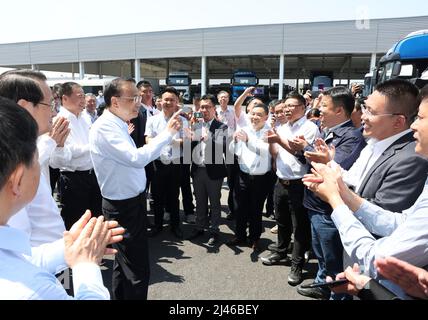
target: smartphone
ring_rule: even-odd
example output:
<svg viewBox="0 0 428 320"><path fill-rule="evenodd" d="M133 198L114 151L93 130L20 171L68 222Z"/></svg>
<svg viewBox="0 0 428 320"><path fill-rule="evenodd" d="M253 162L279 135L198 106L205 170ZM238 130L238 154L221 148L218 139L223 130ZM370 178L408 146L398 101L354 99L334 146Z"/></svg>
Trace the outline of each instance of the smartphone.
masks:
<svg viewBox="0 0 428 320"><path fill-rule="evenodd" d="M197 118L202 118L203 116L201 112L194 112L194 117Z"/></svg>
<svg viewBox="0 0 428 320"><path fill-rule="evenodd" d="M310 284L305 285L301 285L302 288L314 288L333 287L342 285L347 283L350 281L347 279L339 279L341 280L336 280L329 282L312 283Z"/></svg>

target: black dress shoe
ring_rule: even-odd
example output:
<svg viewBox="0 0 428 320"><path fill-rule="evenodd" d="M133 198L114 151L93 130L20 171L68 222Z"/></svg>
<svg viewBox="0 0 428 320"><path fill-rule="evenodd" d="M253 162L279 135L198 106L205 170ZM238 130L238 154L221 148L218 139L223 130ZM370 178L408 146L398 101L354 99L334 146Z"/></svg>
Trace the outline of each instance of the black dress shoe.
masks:
<svg viewBox="0 0 428 320"><path fill-rule="evenodd" d="M276 252L281 254L280 250L282 249L279 249L277 243L273 243L268 245L268 250L270 250L272 252ZM283 249L282 251L284 251Z"/></svg>
<svg viewBox="0 0 428 320"><path fill-rule="evenodd" d="M292 285L290 286L295 286L299 284L303 281L302 271L302 267L301 267L297 265L292 265L291 268L290 272L288 276L288 284Z"/></svg>
<svg viewBox="0 0 428 320"><path fill-rule="evenodd" d="M182 239L183 237L183 233L180 227L178 226L174 227L171 227L171 231L177 238Z"/></svg>
<svg viewBox="0 0 428 320"><path fill-rule="evenodd" d="M282 261L287 261L289 260L288 255L275 252L274 252L269 255L270 256L264 257L262 257L261 260L264 265L272 265L280 263Z"/></svg>
<svg viewBox="0 0 428 320"><path fill-rule="evenodd" d="M159 227L155 226L154 227L149 230L151 231L148 231L148 236L150 237L154 237L160 233L163 229L163 227Z"/></svg>
<svg viewBox="0 0 428 320"><path fill-rule="evenodd" d="M320 300L328 300L330 297L330 292L326 291L328 290L323 290L320 288L302 288L300 285L297 289L297 291L299 294L304 296L309 297Z"/></svg>
<svg viewBox="0 0 428 320"><path fill-rule="evenodd" d="M247 239L242 239L235 237L234 238L226 243L226 245L231 246L247 246L248 244L246 240Z"/></svg>
<svg viewBox="0 0 428 320"><path fill-rule="evenodd" d="M204 234L204 230L198 229L193 229L191 233L187 238L187 240L192 240L197 238L198 237L203 235Z"/></svg>
<svg viewBox="0 0 428 320"><path fill-rule="evenodd" d="M230 213L229 212L226 216L226 219L229 221L231 221L235 219L234 215Z"/></svg>
<svg viewBox="0 0 428 320"><path fill-rule="evenodd" d="M254 252L260 252L261 250L259 242L259 240L255 240L254 242L253 240L251 247Z"/></svg>
<svg viewBox="0 0 428 320"><path fill-rule="evenodd" d="M218 239L218 235L214 233L213 232L210 236L210 237L207 244L210 246L213 246L216 242L217 244Z"/></svg>

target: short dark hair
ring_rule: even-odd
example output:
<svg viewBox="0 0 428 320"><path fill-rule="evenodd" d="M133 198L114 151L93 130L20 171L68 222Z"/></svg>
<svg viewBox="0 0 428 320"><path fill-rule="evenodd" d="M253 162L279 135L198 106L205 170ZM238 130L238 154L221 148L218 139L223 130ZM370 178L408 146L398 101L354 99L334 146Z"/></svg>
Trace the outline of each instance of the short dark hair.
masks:
<svg viewBox="0 0 428 320"><path fill-rule="evenodd" d="M28 101L36 105L43 100L43 93L39 85L36 81L31 78L25 77L20 75L12 74L9 74L0 76L0 96L5 97L14 101L17 102L21 99Z"/></svg>
<svg viewBox="0 0 428 320"><path fill-rule="evenodd" d="M286 97L286 99L297 99L299 102L301 104L305 106L306 106L306 99L300 93L296 91L291 91Z"/></svg>
<svg viewBox="0 0 428 320"><path fill-rule="evenodd" d="M180 95L176 88L175 88L171 86L167 86L167 88L166 86L162 92L162 96L165 93L170 93L176 95L177 99L178 97L179 99Z"/></svg>
<svg viewBox="0 0 428 320"><path fill-rule="evenodd" d="M308 120L309 119L316 117L319 118L320 116L320 110L316 108L311 108L313 109L310 109L306 116Z"/></svg>
<svg viewBox="0 0 428 320"><path fill-rule="evenodd" d="M142 80L140 81L136 84L137 88L137 89L141 89L141 87L147 88L148 87L152 87L151 83L149 81L145 80Z"/></svg>
<svg viewBox="0 0 428 320"><path fill-rule="evenodd" d="M364 106L366 98L364 97L359 97L361 98L356 98L355 101L355 105L354 109L356 109L356 111L360 111L362 110L362 106Z"/></svg>
<svg viewBox="0 0 428 320"><path fill-rule="evenodd" d="M339 107L343 107L345 113L348 118L350 117L353 111L355 104L355 99L351 91L348 89L344 87L333 87L323 93L323 96L327 96L331 97L333 103L335 108Z"/></svg>
<svg viewBox="0 0 428 320"><path fill-rule="evenodd" d="M0 164L0 189L3 189L10 175L16 168L19 164L23 164L29 167L33 163L34 157L37 147L38 127L36 122L29 112L11 100L6 98L0 97Z"/></svg>
<svg viewBox="0 0 428 320"><path fill-rule="evenodd" d="M69 97L70 96L72 95L73 91L73 87L78 86L76 87L81 87L78 83L74 82L66 82L62 84L60 92L60 97L62 98L64 95Z"/></svg>
<svg viewBox="0 0 428 320"><path fill-rule="evenodd" d="M210 100L212 103L214 107L216 104L216 99L214 95L210 94L206 94L204 95L199 99L202 100Z"/></svg>
<svg viewBox="0 0 428 320"><path fill-rule="evenodd" d="M419 91L417 87L413 84L408 81L401 79L392 79L379 84L375 87L375 91L379 92L379 93L387 98L387 108L389 112L403 114L406 118L408 126L413 122L414 117L417 113L419 105Z"/></svg>
<svg viewBox="0 0 428 320"><path fill-rule="evenodd" d="M230 93L228 91L224 90L220 90L217 94L217 96L221 94L227 94L230 98Z"/></svg>
<svg viewBox="0 0 428 320"><path fill-rule="evenodd" d="M426 85L420 90L419 97L420 102L421 102L426 99L428 99L428 85Z"/></svg>
<svg viewBox="0 0 428 320"><path fill-rule="evenodd" d="M262 108L267 116L269 113L269 108L263 103L259 103L257 104L253 107L253 111L255 107L256 108Z"/></svg>
<svg viewBox="0 0 428 320"><path fill-rule="evenodd" d="M133 83L134 85L134 82L128 79L119 78L115 78L109 83L106 86L103 94L106 107L110 107L111 105L111 98L114 97L118 97L121 95L122 91L122 86L126 83Z"/></svg>
<svg viewBox="0 0 428 320"><path fill-rule="evenodd" d="M55 99L56 97L61 98L62 84L60 83L56 83L58 84L54 84L54 86L52 88L52 93Z"/></svg>
<svg viewBox="0 0 428 320"><path fill-rule="evenodd" d="M36 70L26 69L20 69L16 70L9 70L2 74L2 76L5 75L19 75L24 77L31 78L37 81L47 81L47 77L41 72Z"/></svg>

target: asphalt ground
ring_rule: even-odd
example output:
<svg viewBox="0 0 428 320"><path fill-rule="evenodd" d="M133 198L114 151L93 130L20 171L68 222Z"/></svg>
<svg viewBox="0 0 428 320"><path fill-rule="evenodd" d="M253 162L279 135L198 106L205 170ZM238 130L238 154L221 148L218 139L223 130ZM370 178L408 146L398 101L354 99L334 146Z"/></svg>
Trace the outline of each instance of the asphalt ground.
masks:
<svg viewBox="0 0 428 320"><path fill-rule="evenodd" d="M222 189L222 215L219 240L215 246L208 246L207 242L209 237L207 233L193 241L177 239L169 230L166 223L162 232L153 238L149 238L149 248L151 275L148 296L148 300L305 300L309 299L298 294L295 287L290 286L287 282L287 277L290 270L290 264L286 262L271 266L266 266L261 263L260 258L271 253L267 249L269 244L276 242L276 235L269 231L276 224L272 217L263 217L263 226L264 230L260 242L261 251L255 252L249 247L230 247L224 244L232 238L234 222L226 219L228 189L225 182ZM305 266L303 271L304 283L312 282L317 270L316 260L312 259ZM108 257L102 267L104 281L107 287L111 289L111 277L112 257ZM185 238L190 235L194 225L182 222L182 228ZM184 216L182 212L180 221L184 221ZM149 220L153 218L149 212Z"/></svg>

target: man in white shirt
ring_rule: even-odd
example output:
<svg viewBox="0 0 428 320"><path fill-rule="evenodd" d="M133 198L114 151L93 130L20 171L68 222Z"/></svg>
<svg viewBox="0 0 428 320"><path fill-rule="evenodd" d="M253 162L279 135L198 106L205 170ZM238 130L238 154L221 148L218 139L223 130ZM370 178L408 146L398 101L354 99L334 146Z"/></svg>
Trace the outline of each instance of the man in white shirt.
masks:
<svg viewBox="0 0 428 320"><path fill-rule="evenodd" d="M150 236L154 236L163 230L163 223L164 213L167 209L170 214L170 220L171 232L178 238L182 238L183 234L180 227L179 206L179 199L180 177L182 169L182 147L183 139L181 131L174 136L171 144L164 146L159 158L153 161L152 191L152 195L154 202L154 221L155 225L151 231ZM166 87L162 95L162 104L163 102L162 112L149 118L147 122L145 134L147 143L149 143L158 135L164 131L167 126L169 120L178 109L178 93L176 89L172 87Z"/></svg>
<svg viewBox="0 0 428 320"><path fill-rule="evenodd" d="M228 126L228 133L231 137L235 133L236 127L236 123L235 112L234 107L228 105L230 96L227 91L221 90L217 95L217 100L219 105L216 109L217 119ZM232 162L234 163L226 164L227 172L227 182L229 189L228 200L228 204L229 212L227 216L227 220L232 220L235 216L234 199L233 199L235 179L238 171L239 171L236 161Z"/></svg>
<svg viewBox="0 0 428 320"><path fill-rule="evenodd" d="M147 118L149 118L156 115L160 113L160 111L153 104L153 97L154 95L152 86L150 82L146 80L143 80L137 83L137 89L139 90L141 97L141 106L146 109L147 114Z"/></svg>
<svg viewBox="0 0 428 320"><path fill-rule="evenodd" d="M272 254L261 259L264 264L269 265L276 264L287 257L287 251L291 238L292 233L294 233L294 242L292 256L292 265L288 280L289 285L296 285L302 282L302 269L304 262L304 253L311 248L311 238L310 223L307 214L307 210L303 205L304 187L301 179L308 170L307 163L295 142L296 137L302 137L311 144L319 135L318 127L305 117L305 100L303 96L294 92L288 95L285 104L285 114L288 122L280 127L277 132L273 129L268 138L271 145L272 156L276 159L276 171L278 178L274 193L275 211L278 228L278 243Z"/></svg>
<svg viewBox="0 0 428 320"><path fill-rule="evenodd" d="M262 231L262 213L265 199L269 190L269 185L271 165L271 157L267 140L267 134L270 127L266 125L268 117L268 108L263 104L258 104L250 111L252 127L246 127L241 129L234 134L234 139L228 148L238 156L239 168L235 187L236 203L236 226L235 233L236 237L227 244L234 245L245 244L247 240L247 234L246 230L248 224L249 230L248 238L254 251L259 250L259 241Z"/></svg>
<svg viewBox="0 0 428 320"><path fill-rule="evenodd" d="M39 154L40 165L47 166L45 157L49 159L51 153L57 146L57 141L64 141L68 134L68 123L63 118L59 118L52 131L52 96L51 91L46 82L46 78L41 72L30 70L13 70L1 75L0 80L0 95L12 99L29 112L37 122L39 130L39 137L50 131L52 132L51 136L44 135L44 140L49 147L40 149ZM32 246L37 246L60 239L63 235L65 228L57 206L51 195L51 190L48 179L42 171L40 181L35 198L24 208L10 219L9 225L26 232L29 237ZM48 172L46 167L45 171Z"/></svg>
<svg viewBox="0 0 428 320"><path fill-rule="evenodd" d="M15 103L7 99L0 98L0 152L1 156L0 181L0 300L8 299L12 300L45 299L53 300L64 299L72 299L53 275L68 265L73 269L74 277L75 299L109 299L109 292L103 285L99 264L104 254L110 254L115 252L106 248L107 245L122 240L120 235L124 230L113 229L117 224L113 222L104 223L102 218L90 220L90 212L86 213L70 231L64 233L64 239L35 248L31 247L28 236L20 230L13 228L7 224L11 217L28 203L35 195L40 177L40 167L38 163L36 140L38 133L37 124L30 114Z"/></svg>
<svg viewBox="0 0 428 320"><path fill-rule="evenodd" d="M234 128L237 130L242 127L251 126L251 121L249 115L253 107L257 104L264 104L260 99L254 97L254 93L255 87L247 87L244 91L237 99L234 104L235 118L236 127ZM249 97L250 99L244 111L243 109L242 111L244 103Z"/></svg>
<svg viewBox="0 0 428 320"><path fill-rule="evenodd" d="M99 216L101 213L101 195L91 160L89 149L89 131L91 125L82 115L85 105L85 96L82 88L79 84L72 82L67 82L62 85L61 91L62 105L61 111L57 114L69 120L70 133L65 143L65 147L71 151L66 155L60 155L55 151L50 161L51 166L61 169L60 178L60 198L62 206L61 214L64 220L66 228L69 229L79 218L82 212L88 209L92 212L93 216Z"/></svg>
<svg viewBox="0 0 428 320"><path fill-rule="evenodd" d="M96 97L94 94L90 93L86 93L85 96L85 109L82 113L82 114L87 120L90 124L94 123L98 116L96 108Z"/></svg>
<svg viewBox="0 0 428 320"><path fill-rule="evenodd" d="M148 245L146 231L147 215L145 201L146 178L144 168L147 164L160 156L163 147L171 142L173 137L181 127L178 112L173 115L162 132L148 144L140 148L136 148L135 144L128 132L127 122L134 118L138 115L141 98L136 87L133 82L118 78L112 81L106 88L104 94L107 107L103 114L94 124L90 133L90 150L95 172L100 186L103 199L102 204L104 217L109 220L115 220L127 230L124 241L113 247L118 250L114 264L112 285L113 297L117 299L147 299L147 293L150 273L149 268Z"/></svg>

